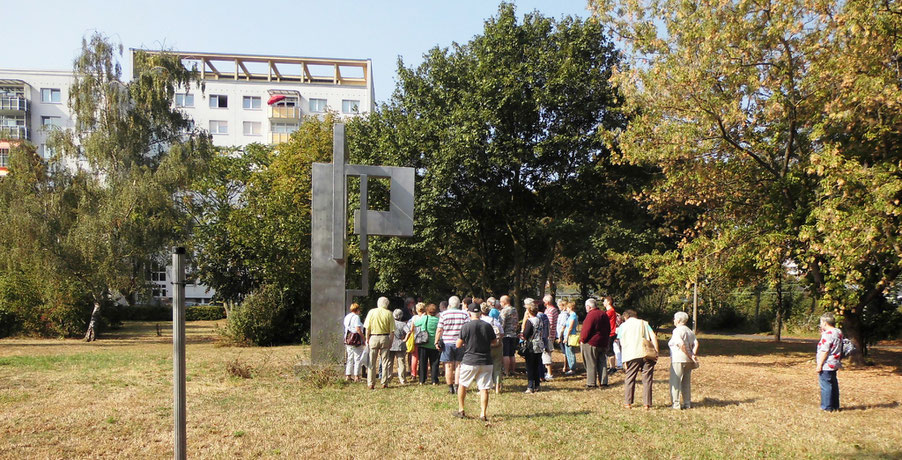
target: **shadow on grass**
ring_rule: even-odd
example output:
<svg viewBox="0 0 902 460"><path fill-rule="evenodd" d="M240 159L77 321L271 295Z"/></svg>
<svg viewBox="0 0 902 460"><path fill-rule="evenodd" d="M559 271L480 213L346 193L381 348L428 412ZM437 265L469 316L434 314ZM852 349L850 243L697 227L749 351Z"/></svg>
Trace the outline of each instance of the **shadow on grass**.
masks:
<svg viewBox="0 0 902 460"><path fill-rule="evenodd" d="M581 411L564 411L552 412L548 411L544 412L520 414L515 414L511 415L509 414L497 416L498 420L507 419L527 418L544 417L576 416L583 415L589 415L593 412L586 410Z"/></svg>
<svg viewBox="0 0 902 460"><path fill-rule="evenodd" d="M810 343L797 343L764 341L735 338L701 337L699 341L701 348L700 352L702 356L762 356L780 354L809 353L814 356L814 346Z"/></svg>
<svg viewBox="0 0 902 460"><path fill-rule="evenodd" d="M859 460L857 459L898 459L902 458L902 450L894 452L861 452L853 454L843 453L826 456L824 458L842 458Z"/></svg>
<svg viewBox="0 0 902 460"><path fill-rule="evenodd" d="M881 408L895 408L900 406L900 402L896 401L891 402L879 404L865 404L854 406L847 407L841 406L841 411L860 411Z"/></svg>
<svg viewBox="0 0 902 460"><path fill-rule="evenodd" d="M755 402L758 398L749 398L742 400L722 400L711 398L705 397L700 401L691 403L693 407L720 407L737 406L745 404L750 404Z"/></svg>

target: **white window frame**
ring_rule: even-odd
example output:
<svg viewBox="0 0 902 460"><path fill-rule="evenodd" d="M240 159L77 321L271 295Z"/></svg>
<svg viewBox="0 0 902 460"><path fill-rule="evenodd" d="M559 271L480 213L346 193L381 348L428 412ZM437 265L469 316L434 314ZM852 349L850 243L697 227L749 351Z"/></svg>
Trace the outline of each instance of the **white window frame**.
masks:
<svg viewBox="0 0 902 460"><path fill-rule="evenodd" d="M262 110L262 98L258 96L242 96L242 106L244 110ZM247 105L250 100L250 106Z"/></svg>
<svg viewBox="0 0 902 460"><path fill-rule="evenodd" d="M62 128L62 118L58 116L41 116L41 126L44 131L48 131L55 128ZM50 121L50 123L47 122Z"/></svg>
<svg viewBox="0 0 902 460"><path fill-rule="evenodd" d="M347 114L360 114L360 100L352 100L342 99L342 113ZM350 108L346 109L346 104L351 102Z"/></svg>
<svg viewBox="0 0 902 460"><path fill-rule="evenodd" d="M175 93L175 103L176 107L185 108L195 108L194 95L191 93ZM179 97L182 97L182 102L183 103L179 104ZM188 100L190 97L190 104L188 104Z"/></svg>
<svg viewBox="0 0 902 460"><path fill-rule="evenodd" d="M62 104L61 95L61 89L57 88L41 88L41 103ZM46 100L45 98L45 92L48 92L49 96ZM53 100L55 94L56 96L56 100Z"/></svg>
<svg viewBox="0 0 902 460"><path fill-rule="evenodd" d="M228 95L216 94L210 94L210 108L219 109L228 109ZM220 98L225 98L225 106L220 105ZM215 105L213 104L215 100Z"/></svg>
<svg viewBox="0 0 902 460"><path fill-rule="evenodd" d="M243 134L246 136L262 136L262 123L253 121L243 121ZM256 127L256 133L252 128L250 133L247 127Z"/></svg>
<svg viewBox="0 0 902 460"><path fill-rule="evenodd" d="M328 100L321 98L309 98L309 108L311 113L324 113L328 106ZM322 106L320 109L319 106L318 102L322 102ZM314 107L315 100L317 103L317 107Z"/></svg>
<svg viewBox="0 0 902 460"><path fill-rule="evenodd" d="M228 135L228 120L210 120L209 123L210 133L214 135ZM216 127L214 130L214 123Z"/></svg>
<svg viewBox="0 0 902 460"><path fill-rule="evenodd" d="M9 155L10 149L4 148L0 148L0 168L8 168L9 166Z"/></svg>

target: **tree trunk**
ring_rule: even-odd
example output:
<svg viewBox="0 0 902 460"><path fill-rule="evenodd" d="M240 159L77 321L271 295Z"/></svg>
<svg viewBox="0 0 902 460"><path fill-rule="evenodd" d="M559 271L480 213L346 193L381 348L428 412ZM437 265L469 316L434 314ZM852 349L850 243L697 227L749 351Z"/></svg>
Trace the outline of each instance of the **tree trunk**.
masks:
<svg viewBox="0 0 902 460"><path fill-rule="evenodd" d="M89 323L84 339L84 341L88 342L96 340L96 332L95 330L97 322L100 316L101 304L99 301L95 300L94 302L94 306Z"/></svg>
<svg viewBox="0 0 902 460"><path fill-rule="evenodd" d="M760 312L761 290L757 287L756 287L754 292L755 296L755 312L754 317L757 322Z"/></svg>
<svg viewBox="0 0 902 460"><path fill-rule="evenodd" d="M776 307L775 330L775 341L780 343L783 321L783 309L782 276L780 274L775 283L776 293Z"/></svg>
<svg viewBox="0 0 902 460"><path fill-rule="evenodd" d="M856 347L860 351L849 356L849 363L856 366L864 365L864 361L863 357L867 355L866 342L863 336L863 331L860 314L860 307L859 309L845 310L843 313L843 333Z"/></svg>

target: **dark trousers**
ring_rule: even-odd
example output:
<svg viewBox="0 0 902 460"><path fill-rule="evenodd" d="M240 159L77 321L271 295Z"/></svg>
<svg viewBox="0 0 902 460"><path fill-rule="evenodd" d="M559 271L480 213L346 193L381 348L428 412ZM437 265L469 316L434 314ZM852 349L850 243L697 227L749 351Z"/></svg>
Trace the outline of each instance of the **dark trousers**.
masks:
<svg viewBox="0 0 902 460"><path fill-rule="evenodd" d="M647 407L652 405L652 390L653 374L655 362L646 360L643 358L638 358L624 363L625 373L624 391L625 397L625 404L631 405L634 400L634 395L636 379L641 369L642 374L643 392L644 403Z"/></svg>
<svg viewBox="0 0 902 460"><path fill-rule="evenodd" d="M836 371L822 371L818 373L818 377L821 395L821 410L834 411L839 409L839 392L838 381L836 375Z"/></svg>
<svg viewBox="0 0 902 460"><path fill-rule="evenodd" d="M608 385L608 373L605 361L604 348L592 346L587 343L582 343L581 348L582 354L587 376L586 385L592 387L596 386L600 383L602 385Z"/></svg>
<svg viewBox="0 0 902 460"><path fill-rule="evenodd" d="M436 349L427 348L422 345L418 347L418 372L419 382L422 384L426 382L427 360L430 371L431 383L438 384L438 374L440 351Z"/></svg>
<svg viewBox="0 0 902 460"><path fill-rule="evenodd" d="M542 368L543 368L541 359L542 353L537 353L527 352L524 357L525 359L528 385L528 389L538 390L539 388L540 381L542 374Z"/></svg>

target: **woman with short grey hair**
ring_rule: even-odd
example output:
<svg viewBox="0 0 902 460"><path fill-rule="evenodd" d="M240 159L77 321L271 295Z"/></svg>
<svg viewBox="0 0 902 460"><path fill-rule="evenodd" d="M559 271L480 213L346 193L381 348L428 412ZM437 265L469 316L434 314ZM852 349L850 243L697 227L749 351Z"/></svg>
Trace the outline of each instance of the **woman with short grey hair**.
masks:
<svg viewBox="0 0 902 460"><path fill-rule="evenodd" d="M677 409L689 409L691 405L691 376L692 370L698 367L697 353L699 345L695 335L686 325L689 318L687 313L681 311L674 314L674 322L675 328L668 344L671 352L670 385L670 391L672 399L672 408ZM682 395L682 404L679 402Z"/></svg>

